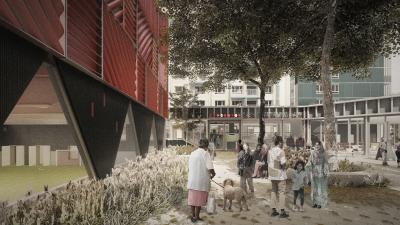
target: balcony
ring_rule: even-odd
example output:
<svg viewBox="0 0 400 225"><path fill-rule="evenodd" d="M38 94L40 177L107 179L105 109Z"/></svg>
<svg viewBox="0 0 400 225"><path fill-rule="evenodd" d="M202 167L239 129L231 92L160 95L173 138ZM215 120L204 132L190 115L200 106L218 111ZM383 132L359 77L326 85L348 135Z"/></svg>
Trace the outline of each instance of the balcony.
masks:
<svg viewBox="0 0 400 225"><path fill-rule="evenodd" d="M255 96L253 95L258 95L257 90L258 89L247 89L247 95L252 95Z"/></svg>

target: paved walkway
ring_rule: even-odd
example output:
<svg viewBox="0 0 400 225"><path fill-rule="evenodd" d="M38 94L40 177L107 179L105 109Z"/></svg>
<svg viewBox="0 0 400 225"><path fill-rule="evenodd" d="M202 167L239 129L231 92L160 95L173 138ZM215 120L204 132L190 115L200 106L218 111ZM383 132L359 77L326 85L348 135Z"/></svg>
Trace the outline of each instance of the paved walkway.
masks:
<svg viewBox="0 0 400 225"><path fill-rule="evenodd" d="M306 195L305 212L296 212L288 210L290 217L286 219L274 218L270 217L270 192L271 186L269 181L265 179L254 179L256 196L249 200L250 211L243 211L241 213L234 203L233 212L226 212L222 210L222 192L221 188L212 183L212 191L216 194L217 202L217 213L213 215L208 215L202 210L201 217L206 221L195 223L199 225L212 224L237 225L275 224L312 225L338 225L357 224L364 225L369 224L377 225L400 224L400 196L399 192L383 188L334 188L330 189L330 202L328 208L324 209L315 209L310 207L310 201L309 190L306 188ZM190 210L185 201L182 204L164 214L149 219L145 224L149 225L170 224L177 224L181 225L192 224L189 219ZM221 184L224 179L229 177L236 181L239 181L239 177L236 173L234 157L223 157L222 159L217 157L215 164L217 175L214 180ZM287 207L291 209L292 195L289 189L286 204Z"/></svg>

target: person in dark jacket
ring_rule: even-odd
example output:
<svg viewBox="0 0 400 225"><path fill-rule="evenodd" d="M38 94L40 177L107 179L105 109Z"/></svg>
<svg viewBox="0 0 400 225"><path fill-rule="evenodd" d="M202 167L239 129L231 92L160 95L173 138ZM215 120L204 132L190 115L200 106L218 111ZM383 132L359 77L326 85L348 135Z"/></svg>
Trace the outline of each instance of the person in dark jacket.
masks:
<svg viewBox="0 0 400 225"><path fill-rule="evenodd" d="M286 144L288 148L289 147L290 150L293 150L295 147L295 142L293 137L292 136L291 134L286 140Z"/></svg>
<svg viewBox="0 0 400 225"><path fill-rule="evenodd" d="M304 149L304 145L305 143L304 138L300 136L300 137L296 139L296 146L297 150Z"/></svg>

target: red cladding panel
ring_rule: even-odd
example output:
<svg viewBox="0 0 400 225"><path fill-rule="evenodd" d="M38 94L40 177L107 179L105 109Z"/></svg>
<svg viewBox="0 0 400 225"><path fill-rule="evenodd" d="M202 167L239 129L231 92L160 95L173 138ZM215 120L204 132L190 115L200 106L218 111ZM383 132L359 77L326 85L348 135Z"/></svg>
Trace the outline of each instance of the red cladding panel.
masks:
<svg viewBox="0 0 400 225"><path fill-rule="evenodd" d="M146 94L146 87L145 64L144 62L138 54L137 59L136 75L137 77L137 100L142 103L145 104Z"/></svg>
<svg viewBox="0 0 400 225"><path fill-rule="evenodd" d="M166 118L168 118L168 93L167 89L164 89L163 92L163 116Z"/></svg>
<svg viewBox="0 0 400 225"><path fill-rule="evenodd" d="M157 82L157 78L152 74L151 70L147 70L146 85L146 95L147 99L146 104L150 109L156 112L157 112L157 104L158 100L157 95L157 91L158 87Z"/></svg>
<svg viewBox="0 0 400 225"><path fill-rule="evenodd" d="M138 25L137 23L138 29L138 52L142 57L143 58L147 65L151 65L153 60L153 35L149 27L142 11L139 8L138 17Z"/></svg>
<svg viewBox="0 0 400 225"><path fill-rule="evenodd" d="M104 28L103 32L104 38L104 79L112 85L137 100L136 91L136 52L132 41L117 21L108 7L105 7L103 16Z"/></svg>
<svg viewBox="0 0 400 225"><path fill-rule="evenodd" d="M142 10L152 32L157 39L158 39L159 34L158 25L158 10L156 4L155 6L155 1L147 0L139 0L139 8Z"/></svg>
<svg viewBox="0 0 400 225"><path fill-rule="evenodd" d="M33 36L46 45L51 48L62 54L64 53L64 43L61 44L64 33L64 28L60 19L61 14L64 12L64 6L62 0L44 0L26 1L16 0L12 1L8 0L0 0L0 18L16 28L21 30Z"/></svg>
<svg viewBox="0 0 400 225"><path fill-rule="evenodd" d="M137 6L137 1L131 0L124 0L124 5L125 11L124 15L123 24L124 29L131 39L136 43L136 34L137 26L136 28L137 18L137 10L136 12Z"/></svg>
<svg viewBox="0 0 400 225"><path fill-rule="evenodd" d="M83 1L79 0L68 0L67 19L67 57L79 64L91 72L101 76L101 6L98 0L87 0Z"/></svg>

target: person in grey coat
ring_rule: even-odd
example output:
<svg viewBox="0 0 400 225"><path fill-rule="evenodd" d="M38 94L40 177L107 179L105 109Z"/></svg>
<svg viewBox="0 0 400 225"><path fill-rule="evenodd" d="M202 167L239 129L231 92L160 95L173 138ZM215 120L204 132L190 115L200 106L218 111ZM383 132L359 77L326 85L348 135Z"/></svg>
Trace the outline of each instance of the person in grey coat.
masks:
<svg viewBox="0 0 400 225"><path fill-rule="evenodd" d="M252 194L254 194L253 178L252 177L254 171L254 167L255 163L253 155L250 150L250 149L247 144L243 144L243 149L239 151L238 158L238 163L237 163L239 171L240 181L240 185L243 190L247 193L248 193L248 188Z"/></svg>

